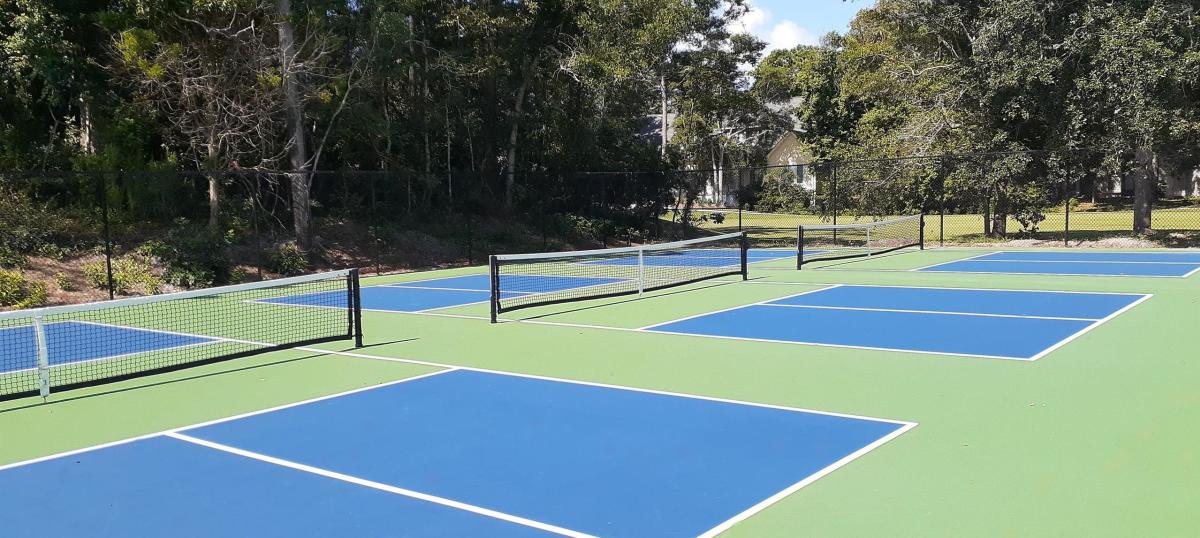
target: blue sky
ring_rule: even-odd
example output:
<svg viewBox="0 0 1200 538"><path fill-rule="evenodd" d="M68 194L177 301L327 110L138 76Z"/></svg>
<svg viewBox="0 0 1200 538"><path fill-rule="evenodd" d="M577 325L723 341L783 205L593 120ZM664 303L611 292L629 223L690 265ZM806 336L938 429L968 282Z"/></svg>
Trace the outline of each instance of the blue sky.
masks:
<svg viewBox="0 0 1200 538"><path fill-rule="evenodd" d="M749 0L753 10L741 21L742 29L754 34L768 43L768 50L793 47L800 44L814 45L818 43L821 36L831 31L842 33L847 31L849 23L858 11L872 6L875 0Z"/></svg>

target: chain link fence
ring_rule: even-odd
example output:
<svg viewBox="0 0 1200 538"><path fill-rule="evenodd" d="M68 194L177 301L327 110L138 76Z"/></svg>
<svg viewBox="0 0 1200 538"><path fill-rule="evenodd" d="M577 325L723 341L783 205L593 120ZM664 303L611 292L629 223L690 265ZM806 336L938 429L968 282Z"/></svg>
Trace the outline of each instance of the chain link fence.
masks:
<svg viewBox="0 0 1200 538"><path fill-rule="evenodd" d="M618 172L586 173L524 172L507 177L468 171L321 171L301 174L269 170L233 170L212 173L184 171L0 173L0 269L37 269L50 275L72 276L88 281L77 286L106 290L110 297L231 283L330 268L360 267L377 271L481 264L489 254L611 246L678 238L681 232L658 219L671 200L667 174ZM297 226L293 206L297 178L308 187L313 249L306 255L293 248ZM137 264L154 258L155 274Z"/></svg>
<svg viewBox="0 0 1200 538"><path fill-rule="evenodd" d="M1157 152L1148 157L1137 152L1111 153L1092 150L1064 151L1017 151L849 161L827 161L802 165L681 172L689 188L679 191L678 202L663 218L715 232L746 230L757 244L786 244L795 240L795 229L801 224L840 224L868 221L923 212L928 215L927 239L942 245L1008 244L1028 246L1169 247L1200 246L1200 149Z"/></svg>

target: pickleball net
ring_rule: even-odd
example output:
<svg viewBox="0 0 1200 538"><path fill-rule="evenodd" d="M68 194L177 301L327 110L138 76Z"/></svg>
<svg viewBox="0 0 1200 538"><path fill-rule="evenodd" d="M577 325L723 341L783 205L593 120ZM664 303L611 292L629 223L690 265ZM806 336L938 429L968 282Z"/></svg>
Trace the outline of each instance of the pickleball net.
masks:
<svg viewBox="0 0 1200 538"><path fill-rule="evenodd" d="M353 340L361 346L361 307L358 270L354 269L253 283L79 305L70 305L0 313L0 399L50 393L272 351L339 340Z"/></svg>
<svg viewBox="0 0 1200 538"><path fill-rule="evenodd" d="M637 294L729 276L747 277L747 241L745 233L739 232L704 238L651 245L570 252L496 255L490 257L491 293L491 316L494 323L499 314L525 308L569 302Z"/></svg>
<svg viewBox="0 0 1200 538"><path fill-rule="evenodd" d="M867 223L857 223L834 225L799 225L797 235L797 269L810 262L873 256L910 247L924 248L924 221L923 214L906 216Z"/></svg>

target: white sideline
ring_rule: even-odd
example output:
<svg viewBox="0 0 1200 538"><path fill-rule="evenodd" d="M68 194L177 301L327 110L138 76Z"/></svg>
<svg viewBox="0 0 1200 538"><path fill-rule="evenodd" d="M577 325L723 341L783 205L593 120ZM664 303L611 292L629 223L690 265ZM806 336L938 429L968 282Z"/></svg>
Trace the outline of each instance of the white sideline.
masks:
<svg viewBox="0 0 1200 538"><path fill-rule="evenodd" d="M198 438L176 432L170 432L163 435L181 441L255 460L361 486L428 502L561 535L576 538L594 538L588 534L461 502L369 480L242 449Z"/></svg>

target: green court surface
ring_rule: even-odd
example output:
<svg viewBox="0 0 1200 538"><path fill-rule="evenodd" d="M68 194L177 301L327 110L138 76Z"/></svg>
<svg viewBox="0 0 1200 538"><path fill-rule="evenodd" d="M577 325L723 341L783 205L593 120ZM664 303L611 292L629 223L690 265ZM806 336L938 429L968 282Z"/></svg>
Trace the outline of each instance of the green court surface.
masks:
<svg viewBox="0 0 1200 538"><path fill-rule="evenodd" d="M420 313L364 312L365 346L356 350L346 341L268 354L52 395L0 402L0 465L147 434L432 372L447 366L479 368L915 422L920 425L790 495L729 529L723 536L1195 536L1200 526L1200 460L1195 449L1200 443L1200 361L1196 348L1200 303L1200 275L1190 278L1145 278L912 272L908 270L982 254L974 250L943 249L901 253L795 271L791 258L752 265L749 281L730 278L629 297L535 307L502 316L512 321L490 325L486 303ZM694 337L626 330L823 288L831 283L1066 291L1142 293L1154 296L1034 362ZM485 272L482 267L446 271L364 278L365 286ZM889 331L889 327L861 326L860 331Z"/></svg>

